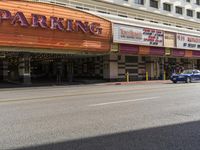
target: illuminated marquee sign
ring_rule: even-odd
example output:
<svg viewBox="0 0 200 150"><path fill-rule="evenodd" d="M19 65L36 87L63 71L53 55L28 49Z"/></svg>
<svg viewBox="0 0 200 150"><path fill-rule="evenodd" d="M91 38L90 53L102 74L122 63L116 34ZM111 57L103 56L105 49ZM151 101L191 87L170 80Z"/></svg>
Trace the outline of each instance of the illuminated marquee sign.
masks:
<svg viewBox="0 0 200 150"><path fill-rule="evenodd" d="M181 34L177 34L177 38L176 36L177 42L177 48L187 49L196 50L200 50L200 37L197 36L193 36Z"/></svg>
<svg viewBox="0 0 200 150"><path fill-rule="evenodd" d="M75 20L69 19L59 18L52 16L48 19L50 19L50 23L48 24L46 16L37 14L31 14L32 18L32 21L30 22L29 23L23 12L16 12L13 16L10 11L0 9L0 23L7 20L8 21L13 25L19 24L20 26L25 27L41 28L45 29L58 30L64 32L77 32L81 31L84 33L89 33L95 35L101 35L102 33L102 29L100 24L95 22L84 22L80 20Z"/></svg>
<svg viewBox="0 0 200 150"><path fill-rule="evenodd" d="M147 28L143 28L131 26L129 26L118 24L113 24L113 41L116 43L136 44L142 45L155 46L163 46L163 43L164 35L163 31L158 30L154 29Z"/></svg>

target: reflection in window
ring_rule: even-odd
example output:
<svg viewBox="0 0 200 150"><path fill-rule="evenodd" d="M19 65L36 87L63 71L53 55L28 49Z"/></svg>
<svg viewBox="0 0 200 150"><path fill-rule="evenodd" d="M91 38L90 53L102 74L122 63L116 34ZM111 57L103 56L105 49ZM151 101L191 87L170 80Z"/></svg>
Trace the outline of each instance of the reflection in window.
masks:
<svg viewBox="0 0 200 150"><path fill-rule="evenodd" d="M154 0L150 0L150 7L157 8L158 8L158 1Z"/></svg>
<svg viewBox="0 0 200 150"><path fill-rule="evenodd" d="M135 0L134 2L137 4L145 5L144 4L144 0Z"/></svg>

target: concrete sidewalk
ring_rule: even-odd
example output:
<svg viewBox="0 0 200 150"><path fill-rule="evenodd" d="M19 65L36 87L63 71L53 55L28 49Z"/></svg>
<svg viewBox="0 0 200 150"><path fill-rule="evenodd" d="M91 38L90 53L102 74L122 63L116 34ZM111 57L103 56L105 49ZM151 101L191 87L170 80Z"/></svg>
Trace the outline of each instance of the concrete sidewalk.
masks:
<svg viewBox="0 0 200 150"><path fill-rule="evenodd" d="M144 81L124 82L112 82L100 83L85 85L64 85L56 86L58 85L52 86L40 86L20 87L4 88L0 88L0 102L17 101L21 101L34 100L32 101L43 99L52 99L59 98L57 99L63 98L72 97L80 95L84 95L103 94L117 92L123 92L125 87L126 88L130 88L136 90L141 90L144 88L154 87L154 86L158 87L163 86L161 87L169 86L171 82L167 80L168 81L162 81L159 80L155 81ZM135 86L130 86L128 87L123 85L130 85L137 85ZM118 85L122 85L123 86L116 86Z"/></svg>
<svg viewBox="0 0 200 150"><path fill-rule="evenodd" d="M151 80L149 81L137 81L123 82L114 82L106 83L106 85L127 85L136 84L134 85L143 84L164 84L173 83L169 80Z"/></svg>
<svg viewBox="0 0 200 150"><path fill-rule="evenodd" d="M166 84L173 83L169 80L152 80L150 81L138 81L122 82L90 82L80 83L76 82L72 83L69 84L69 83L58 84L54 83L36 83L29 85L18 84L6 83L0 83L0 91L2 90L11 89L9 90L16 89L33 88L46 87L68 87L72 86L70 87L76 86L97 85L101 86L102 85L132 85L130 84L134 85L157 84Z"/></svg>

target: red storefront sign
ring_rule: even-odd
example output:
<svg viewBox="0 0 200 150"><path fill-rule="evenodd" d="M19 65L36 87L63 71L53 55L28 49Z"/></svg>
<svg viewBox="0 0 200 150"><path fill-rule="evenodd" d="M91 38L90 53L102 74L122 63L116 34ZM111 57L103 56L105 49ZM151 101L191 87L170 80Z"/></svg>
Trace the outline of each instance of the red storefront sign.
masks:
<svg viewBox="0 0 200 150"><path fill-rule="evenodd" d="M120 44L119 48L121 53L126 54L138 54L139 50L139 46L126 44Z"/></svg>
<svg viewBox="0 0 200 150"><path fill-rule="evenodd" d="M193 57L200 57L200 51L193 51L192 53Z"/></svg>
<svg viewBox="0 0 200 150"><path fill-rule="evenodd" d="M120 44L120 47L119 48L121 53L126 54L135 54L148 55L163 56L165 53L165 49L161 47L152 47L144 46L134 45L124 44Z"/></svg>
<svg viewBox="0 0 200 150"><path fill-rule="evenodd" d="M185 55L185 50L173 49L172 52L172 56L179 57L184 57Z"/></svg>
<svg viewBox="0 0 200 150"><path fill-rule="evenodd" d="M165 53L165 49L161 47L150 47L150 55L152 55L163 56Z"/></svg>

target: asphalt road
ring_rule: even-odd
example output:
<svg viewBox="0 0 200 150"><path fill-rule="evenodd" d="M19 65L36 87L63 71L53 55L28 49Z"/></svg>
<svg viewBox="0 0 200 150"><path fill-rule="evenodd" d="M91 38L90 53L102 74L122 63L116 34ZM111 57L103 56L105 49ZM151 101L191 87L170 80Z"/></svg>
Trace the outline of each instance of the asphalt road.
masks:
<svg viewBox="0 0 200 150"><path fill-rule="evenodd" d="M23 150L92 150L196 150L200 149L200 83L182 84L160 84L124 85L93 85L49 87L5 89L0 89L0 150L8 149Z"/></svg>

